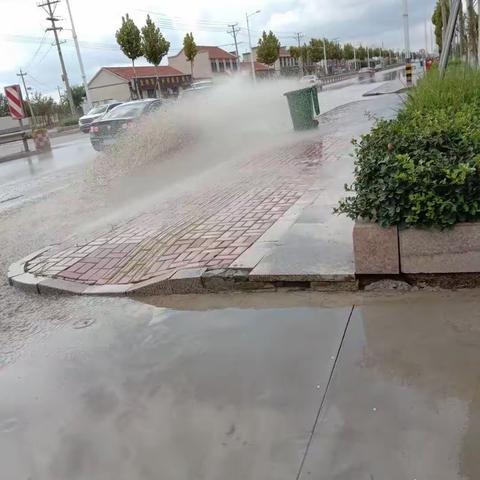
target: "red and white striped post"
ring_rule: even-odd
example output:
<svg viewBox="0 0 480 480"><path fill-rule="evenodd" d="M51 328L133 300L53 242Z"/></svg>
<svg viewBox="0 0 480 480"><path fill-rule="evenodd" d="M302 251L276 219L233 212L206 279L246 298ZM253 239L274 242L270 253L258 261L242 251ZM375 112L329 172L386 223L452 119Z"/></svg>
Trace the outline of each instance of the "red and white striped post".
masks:
<svg viewBox="0 0 480 480"><path fill-rule="evenodd" d="M22 98L21 89L19 85L5 86L5 95L7 99L10 116L14 119L18 120L21 128L23 131L23 124L22 120L26 116L24 111ZM28 142L25 136L23 142L25 151L29 151Z"/></svg>

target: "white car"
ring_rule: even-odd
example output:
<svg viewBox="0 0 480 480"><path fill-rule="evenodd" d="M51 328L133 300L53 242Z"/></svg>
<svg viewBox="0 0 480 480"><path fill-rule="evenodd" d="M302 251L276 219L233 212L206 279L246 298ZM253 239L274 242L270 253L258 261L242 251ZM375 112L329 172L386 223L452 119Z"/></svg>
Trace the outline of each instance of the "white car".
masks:
<svg viewBox="0 0 480 480"><path fill-rule="evenodd" d="M302 84L306 84L312 86L316 86L317 90L321 91L322 89L322 83L320 79L315 75L306 75L301 78L300 81Z"/></svg>

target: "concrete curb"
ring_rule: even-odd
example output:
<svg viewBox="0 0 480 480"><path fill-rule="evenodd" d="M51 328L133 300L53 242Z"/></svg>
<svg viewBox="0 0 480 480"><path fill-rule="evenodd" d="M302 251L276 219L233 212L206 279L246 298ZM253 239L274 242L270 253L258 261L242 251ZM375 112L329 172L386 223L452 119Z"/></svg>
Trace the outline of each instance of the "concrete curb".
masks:
<svg viewBox="0 0 480 480"><path fill-rule="evenodd" d="M330 276L312 275L285 275L277 276L273 275L261 279L250 276L250 269L227 268L223 269L208 269L204 268L180 270L168 276L162 276L132 284L93 285L83 284L62 279L41 277L25 272L25 264L49 249L43 249L11 265L8 272L8 278L10 285L31 293L35 293L43 295L61 295L118 296L190 294L229 292L264 291L274 291L280 288L291 287L309 289L320 291L352 291L358 289L357 280L352 276L342 276L338 278Z"/></svg>

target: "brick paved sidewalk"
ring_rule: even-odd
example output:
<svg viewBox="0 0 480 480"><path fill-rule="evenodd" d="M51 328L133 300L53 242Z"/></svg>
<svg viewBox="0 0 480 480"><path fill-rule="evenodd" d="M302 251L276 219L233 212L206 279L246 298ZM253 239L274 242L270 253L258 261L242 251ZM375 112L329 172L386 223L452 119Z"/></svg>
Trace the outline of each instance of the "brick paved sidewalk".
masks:
<svg viewBox="0 0 480 480"><path fill-rule="evenodd" d="M324 138L320 141L303 140L291 145L241 161L234 165L236 170L219 185L212 185L209 189L191 193L188 198L179 198L177 202L160 206L152 213L145 214L124 225L119 226L107 234L81 245L51 249L26 264L25 271L39 277L56 278L89 285L120 285L136 283L154 278L159 280L169 278L181 270L199 268L227 268L276 222L306 191L317 180L321 162L334 154L335 142L332 138Z"/></svg>

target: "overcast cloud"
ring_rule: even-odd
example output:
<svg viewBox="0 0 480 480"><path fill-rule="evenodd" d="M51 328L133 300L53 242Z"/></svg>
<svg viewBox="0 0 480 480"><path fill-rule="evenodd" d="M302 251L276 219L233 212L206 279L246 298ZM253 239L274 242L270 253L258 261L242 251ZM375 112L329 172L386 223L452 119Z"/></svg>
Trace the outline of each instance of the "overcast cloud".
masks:
<svg viewBox="0 0 480 480"><path fill-rule="evenodd" d="M114 35L121 21L121 16L128 12L141 27L148 11L152 13L152 18L160 23L162 31L171 43L170 55L180 50L184 33L192 30L198 44L222 45L226 50L233 50L232 39L226 32L226 24L238 22L241 29L239 36L241 53L247 50L248 42L245 26L245 11L253 12L261 8L261 13L251 18L251 26L255 43L262 29L272 29L280 38L283 45L294 44L294 32L303 32L305 42L311 37L337 38L342 42L352 42L401 49L403 44L401 0L247 0L232 2L221 0L204 0L200 2L189 0L162 1L134 0L70 0L87 74L89 78L102 66L124 65L129 63L116 46ZM53 40L53 32L48 32L42 42L47 24L45 11L37 7L37 0L0 0L2 11L8 13L8 22L4 19L0 36L0 86L19 82L16 74L21 67L28 72L27 82L34 89L49 94L56 91L57 86L63 88L57 52L51 44ZM425 48L424 21L431 16L435 0L409 0L412 49ZM60 1L56 14L65 19L61 36L67 42L62 45L71 84L80 84L80 73L72 41L65 0ZM430 23L427 33L430 39Z"/></svg>

